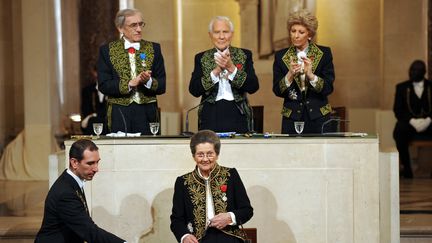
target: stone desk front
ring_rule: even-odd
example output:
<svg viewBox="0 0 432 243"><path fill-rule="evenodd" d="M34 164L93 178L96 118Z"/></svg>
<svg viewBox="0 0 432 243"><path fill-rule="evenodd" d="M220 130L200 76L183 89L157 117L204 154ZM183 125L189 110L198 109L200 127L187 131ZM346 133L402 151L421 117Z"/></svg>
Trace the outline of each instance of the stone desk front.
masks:
<svg viewBox="0 0 432 243"><path fill-rule="evenodd" d="M273 137L269 138L230 138L222 139L221 153L218 162L224 166L237 168L250 197L255 216L243 227L250 228L257 228L258 242L279 243L318 243L333 242L378 243L380 238L379 227L379 162L378 139L374 137ZM195 163L189 150L189 138L173 137L146 137L144 138L132 138L100 139L94 140L100 150L101 159L99 172L91 182L87 182L85 188L92 215L97 224L125 238L130 242L176 242L169 228L173 189L176 177L193 170ZM66 155L73 141L66 141Z"/></svg>

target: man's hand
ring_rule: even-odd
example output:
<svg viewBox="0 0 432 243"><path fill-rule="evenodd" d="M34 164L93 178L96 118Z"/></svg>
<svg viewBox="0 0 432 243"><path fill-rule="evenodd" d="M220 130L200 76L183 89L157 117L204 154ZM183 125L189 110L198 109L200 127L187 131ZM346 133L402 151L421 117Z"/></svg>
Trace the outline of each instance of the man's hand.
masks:
<svg viewBox="0 0 432 243"><path fill-rule="evenodd" d="M227 71L231 73L234 72L235 68L235 67L231 59L231 58L228 47L225 51L221 52L222 51L217 51L214 55L214 59L216 63L222 70L226 69Z"/></svg>
<svg viewBox="0 0 432 243"><path fill-rule="evenodd" d="M184 238L182 243L199 243L195 236L191 234L189 234Z"/></svg>
<svg viewBox="0 0 432 243"><path fill-rule="evenodd" d="M209 227L213 227L218 229L222 229L224 228L231 223L232 223L231 215L228 213L220 213L211 219L210 222Z"/></svg>
<svg viewBox="0 0 432 243"><path fill-rule="evenodd" d="M140 84L146 84L151 77L151 75L152 71L148 70L142 72L133 79L128 83L129 87L135 87L139 85Z"/></svg>

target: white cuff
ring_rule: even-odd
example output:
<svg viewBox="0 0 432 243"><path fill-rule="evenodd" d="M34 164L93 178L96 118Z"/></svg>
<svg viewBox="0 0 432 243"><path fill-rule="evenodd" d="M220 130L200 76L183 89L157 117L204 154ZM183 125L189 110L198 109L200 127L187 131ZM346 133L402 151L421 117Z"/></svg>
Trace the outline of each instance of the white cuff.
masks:
<svg viewBox="0 0 432 243"><path fill-rule="evenodd" d="M191 234L186 234L182 236L180 242L181 243L183 243L185 237Z"/></svg>
<svg viewBox="0 0 432 243"><path fill-rule="evenodd" d="M149 89L151 88L152 84L152 77L150 77L150 79L146 82L148 83L144 84L145 87Z"/></svg>
<svg viewBox="0 0 432 243"><path fill-rule="evenodd" d="M215 84L219 82L220 81L219 77L215 76L212 71L211 73L210 73L213 84Z"/></svg>
<svg viewBox="0 0 432 243"><path fill-rule="evenodd" d="M290 82L287 78L286 74L284 78L286 86L289 87L291 86L292 82L293 81Z"/></svg>
<svg viewBox="0 0 432 243"><path fill-rule="evenodd" d="M228 75L228 78L231 82L233 80L238 70L236 66L235 69L232 73Z"/></svg>
<svg viewBox="0 0 432 243"><path fill-rule="evenodd" d="M318 81L318 77L315 75L314 74L314 79L309 81L312 86L315 87L316 87Z"/></svg>
<svg viewBox="0 0 432 243"><path fill-rule="evenodd" d="M234 225L237 225L235 214L231 212L227 212L229 213L231 217L232 223L228 224L232 226Z"/></svg>

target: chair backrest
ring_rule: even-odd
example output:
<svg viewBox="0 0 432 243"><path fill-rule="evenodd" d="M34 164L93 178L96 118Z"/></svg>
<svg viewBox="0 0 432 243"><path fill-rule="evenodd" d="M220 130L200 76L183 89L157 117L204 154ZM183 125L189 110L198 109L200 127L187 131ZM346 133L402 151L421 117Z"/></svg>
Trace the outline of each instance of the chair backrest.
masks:
<svg viewBox="0 0 432 243"><path fill-rule="evenodd" d="M337 128L337 132L345 132L348 130L346 112L346 107L343 106L339 107L332 107L331 118L338 119L342 120L339 123Z"/></svg>
<svg viewBox="0 0 432 243"><path fill-rule="evenodd" d="M254 131L258 133L263 133L263 122L264 110L264 106L252 106L253 113Z"/></svg>
<svg viewBox="0 0 432 243"><path fill-rule="evenodd" d="M257 229L255 228L244 228L244 230L247 236L247 238L245 242L250 243L257 243Z"/></svg>

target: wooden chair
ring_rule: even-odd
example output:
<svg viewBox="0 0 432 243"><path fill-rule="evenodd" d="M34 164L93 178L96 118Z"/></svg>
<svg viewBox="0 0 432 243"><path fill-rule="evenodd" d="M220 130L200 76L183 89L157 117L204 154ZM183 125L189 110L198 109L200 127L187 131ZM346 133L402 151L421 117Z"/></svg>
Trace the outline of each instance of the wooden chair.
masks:
<svg viewBox="0 0 432 243"><path fill-rule="evenodd" d="M249 243L257 243L257 229L255 228L244 228L244 230L247 236L247 238L246 242Z"/></svg>
<svg viewBox="0 0 432 243"><path fill-rule="evenodd" d="M432 148L432 137L428 136L417 136L410 142L409 146L411 151L413 149L417 155L416 162L417 160L418 167L416 171L414 171L414 176L417 177L423 178L428 177L432 178L432 168L430 156L430 151ZM412 153L410 157L413 157Z"/></svg>
<svg viewBox="0 0 432 243"><path fill-rule="evenodd" d="M342 106L340 107L332 107L331 118L335 119L339 119L341 120L337 125L336 132L345 132L348 130L346 112L346 107Z"/></svg>

